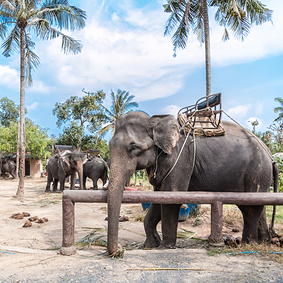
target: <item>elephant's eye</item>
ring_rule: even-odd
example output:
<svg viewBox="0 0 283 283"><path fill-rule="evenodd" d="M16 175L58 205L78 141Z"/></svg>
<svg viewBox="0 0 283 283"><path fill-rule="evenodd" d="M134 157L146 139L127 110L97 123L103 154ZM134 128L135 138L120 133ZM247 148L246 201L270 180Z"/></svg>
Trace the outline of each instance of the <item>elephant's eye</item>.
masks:
<svg viewBox="0 0 283 283"><path fill-rule="evenodd" d="M132 151L140 148L135 144L130 144L130 150Z"/></svg>
<svg viewBox="0 0 283 283"><path fill-rule="evenodd" d="M130 143L128 148L130 153L136 155L140 152L140 147L135 143Z"/></svg>

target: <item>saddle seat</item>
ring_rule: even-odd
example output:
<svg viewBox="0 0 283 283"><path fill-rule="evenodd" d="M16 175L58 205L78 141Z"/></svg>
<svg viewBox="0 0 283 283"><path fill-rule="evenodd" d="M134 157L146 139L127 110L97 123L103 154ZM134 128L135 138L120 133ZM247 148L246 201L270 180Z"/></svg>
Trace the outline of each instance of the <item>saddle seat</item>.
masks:
<svg viewBox="0 0 283 283"><path fill-rule="evenodd" d="M225 129L221 125L221 116L222 112L221 103L221 93L217 93L209 96L202 97L193 105L181 108L178 113L178 120L181 126L184 127L183 130L185 134L190 133L190 134L210 136L223 135L225 134Z"/></svg>

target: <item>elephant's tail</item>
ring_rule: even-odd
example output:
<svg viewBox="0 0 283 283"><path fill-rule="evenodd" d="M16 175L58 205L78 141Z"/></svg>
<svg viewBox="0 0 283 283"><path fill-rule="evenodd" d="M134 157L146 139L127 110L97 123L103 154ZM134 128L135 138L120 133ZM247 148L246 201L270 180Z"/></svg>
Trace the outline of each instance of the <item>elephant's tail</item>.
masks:
<svg viewBox="0 0 283 283"><path fill-rule="evenodd" d="M273 163L273 183L274 193L277 193L278 189L279 172L278 167L275 161ZM275 235L274 224L276 212L276 205L273 205L273 210L271 223L269 229L270 232L272 237Z"/></svg>

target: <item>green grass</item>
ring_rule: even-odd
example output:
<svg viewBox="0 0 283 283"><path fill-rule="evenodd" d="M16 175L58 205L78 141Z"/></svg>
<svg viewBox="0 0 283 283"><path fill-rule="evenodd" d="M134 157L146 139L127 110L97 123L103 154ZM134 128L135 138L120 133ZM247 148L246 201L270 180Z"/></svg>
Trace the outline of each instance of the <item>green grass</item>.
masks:
<svg viewBox="0 0 283 283"><path fill-rule="evenodd" d="M283 206L276 206L276 212L275 223L279 224L283 224ZM267 221L270 222L272 217L273 207L268 205L267 207L266 205L266 209Z"/></svg>

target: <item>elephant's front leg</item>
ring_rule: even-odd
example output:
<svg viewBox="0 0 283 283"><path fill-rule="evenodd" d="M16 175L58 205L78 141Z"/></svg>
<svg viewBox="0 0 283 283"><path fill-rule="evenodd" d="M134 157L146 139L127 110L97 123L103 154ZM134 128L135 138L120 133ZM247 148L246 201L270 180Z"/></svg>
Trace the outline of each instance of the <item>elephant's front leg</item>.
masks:
<svg viewBox="0 0 283 283"><path fill-rule="evenodd" d="M146 236L146 240L144 244L144 247L149 249L158 247L160 245L161 241L160 237L156 229L157 224L158 224L161 219L161 205L159 204L151 204L151 205L144 220L144 225Z"/></svg>
<svg viewBox="0 0 283 283"><path fill-rule="evenodd" d="M180 206L182 205L178 204L164 204L162 205L161 206L161 211L162 229L162 233L163 237L162 246L166 248L176 248L177 229L178 225L178 221Z"/></svg>

